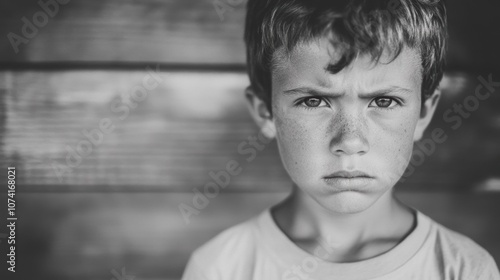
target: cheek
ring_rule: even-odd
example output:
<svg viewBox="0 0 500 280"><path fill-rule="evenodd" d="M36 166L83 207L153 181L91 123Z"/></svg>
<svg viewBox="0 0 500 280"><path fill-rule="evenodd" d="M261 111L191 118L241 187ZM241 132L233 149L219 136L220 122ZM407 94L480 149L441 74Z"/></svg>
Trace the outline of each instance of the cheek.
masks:
<svg viewBox="0 0 500 280"><path fill-rule="evenodd" d="M311 125L312 120L307 120L288 116L283 111L275 112L275 122L277 134L276 137L282 160L285 168L289 173L293 179L299 179L292 177L301 176L304 174L310 174L315 170L317 170L316 165L319 148L321 150L320 135L318 135L319 129L311 129Z"/></svg>
<svg viewBox="0 0 500 280"><path fill-rule="evenodd" d="M396 177L402 173L406 167L410 159L413 148L413 136L416 125L417 113L413 111L411 113L391 121L391 123L379 126L371 140L371 149L374 154L379 160L378 168L385 169L380 171L389 175L387 176L393 175Z"/></svg>

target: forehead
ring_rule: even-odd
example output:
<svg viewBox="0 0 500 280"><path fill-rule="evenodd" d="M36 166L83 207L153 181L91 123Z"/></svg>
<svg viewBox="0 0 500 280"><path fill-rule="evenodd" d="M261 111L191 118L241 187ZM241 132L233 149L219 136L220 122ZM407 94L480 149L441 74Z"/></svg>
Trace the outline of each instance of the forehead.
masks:
<svg viewBox="0 0 500 280"><path fill-rule="evenodd" d="M388 50L384 51L378 62L369 54L360 54L347 66L335 75L326 70L329 64L334 64L341 58L342 54L331 42L328 38L324 37L305 43L298 44L292 51L286 54L283 50L277 51L273 58L273 67L272 71L273 87L278 86L292 87L307 86L324 88L337 91L357 91L370 90L377 87L396 86L411 88L420 91L422 80L422 68L420 55L417 50L405 47L396 58Z"/></svg>

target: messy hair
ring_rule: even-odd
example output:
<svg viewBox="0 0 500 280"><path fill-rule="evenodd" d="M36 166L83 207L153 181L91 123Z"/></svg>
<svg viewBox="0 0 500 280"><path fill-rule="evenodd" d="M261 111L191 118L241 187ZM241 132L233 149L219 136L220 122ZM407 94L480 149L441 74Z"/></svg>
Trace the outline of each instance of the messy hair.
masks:
<svg viewBox="0 0 500 280"><path fill-rule="evenodd" d="M342 57L326 69L332 73L337 73L352 62L357 55L369 53L374 61L378 61L385 50L389 50L394 60L405 46L419 51L421 59L423 81L422 82L422 97L423 101L433 94L442 78L445 59L447 32L446 10L442 0L248 0L245 28L245 39L247 54L247 65L251 86L259 97L266 102L269 109L271 101L271 77L275 53L279 51L289 53L300 43L307 42L333 33L339 42L336 47L341 46Z"/></svg>

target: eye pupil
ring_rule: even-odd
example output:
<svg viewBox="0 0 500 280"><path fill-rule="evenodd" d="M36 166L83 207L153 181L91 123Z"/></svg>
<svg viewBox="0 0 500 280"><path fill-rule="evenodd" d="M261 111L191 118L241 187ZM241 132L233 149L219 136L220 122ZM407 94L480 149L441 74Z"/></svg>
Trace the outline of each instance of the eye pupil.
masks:
<svg viewBox="0 0 500 280"><path fill-rule="evenodd" d="M321 100L318 98L309 98L304 101L304 103L309 107L317 107L321 104Z"/></svg>
<svg viewBox="0 0 500 280"><path fill-rule="evenodd" d="M390 98L379 98L375 100L376 105L379 107L387 108L388 107L391 105L392 101Z"/></svg>

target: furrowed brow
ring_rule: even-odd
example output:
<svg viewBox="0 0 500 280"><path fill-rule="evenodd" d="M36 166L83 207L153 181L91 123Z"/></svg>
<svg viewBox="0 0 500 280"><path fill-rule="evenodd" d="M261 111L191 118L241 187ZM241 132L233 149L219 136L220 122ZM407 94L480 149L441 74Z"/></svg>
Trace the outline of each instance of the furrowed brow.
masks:
<svg viewBox="0 0 500 280"><path fill-rule="evenodd" d="M396 86L392 86L390 87L384 88L373 91L372 92L360 93L359 96L365 98L372 98L374 97L388 95L396 93L411 94L413 93L413 91L409 89L402 87Z"/></svg>
<svg viewBox="0 0 500 280"><path fill-rule="evenodd" d="M342 95L340 94L339 94L323 91L317 89L306 87L300 87L302 88L298 88L284 91L282 92L286 95L305 94L315 96L332 97L336 97Z"/></svg>
<svg viewBox="0 0 500 280"><path fill-rule="evenodd" d="M387 95L395 93L411 94L414 92L411 90L403 87L395 86L390 86L392 87L382 88L371 92L361 93L360 92L359 96L365 98L371 98L379 96ZM343 94L337 93L339 94L318 90L313 88L305 87L298 88L284 91L282 92L286 95L305 94L310 95L328 97L338 97Z"/></svg>

